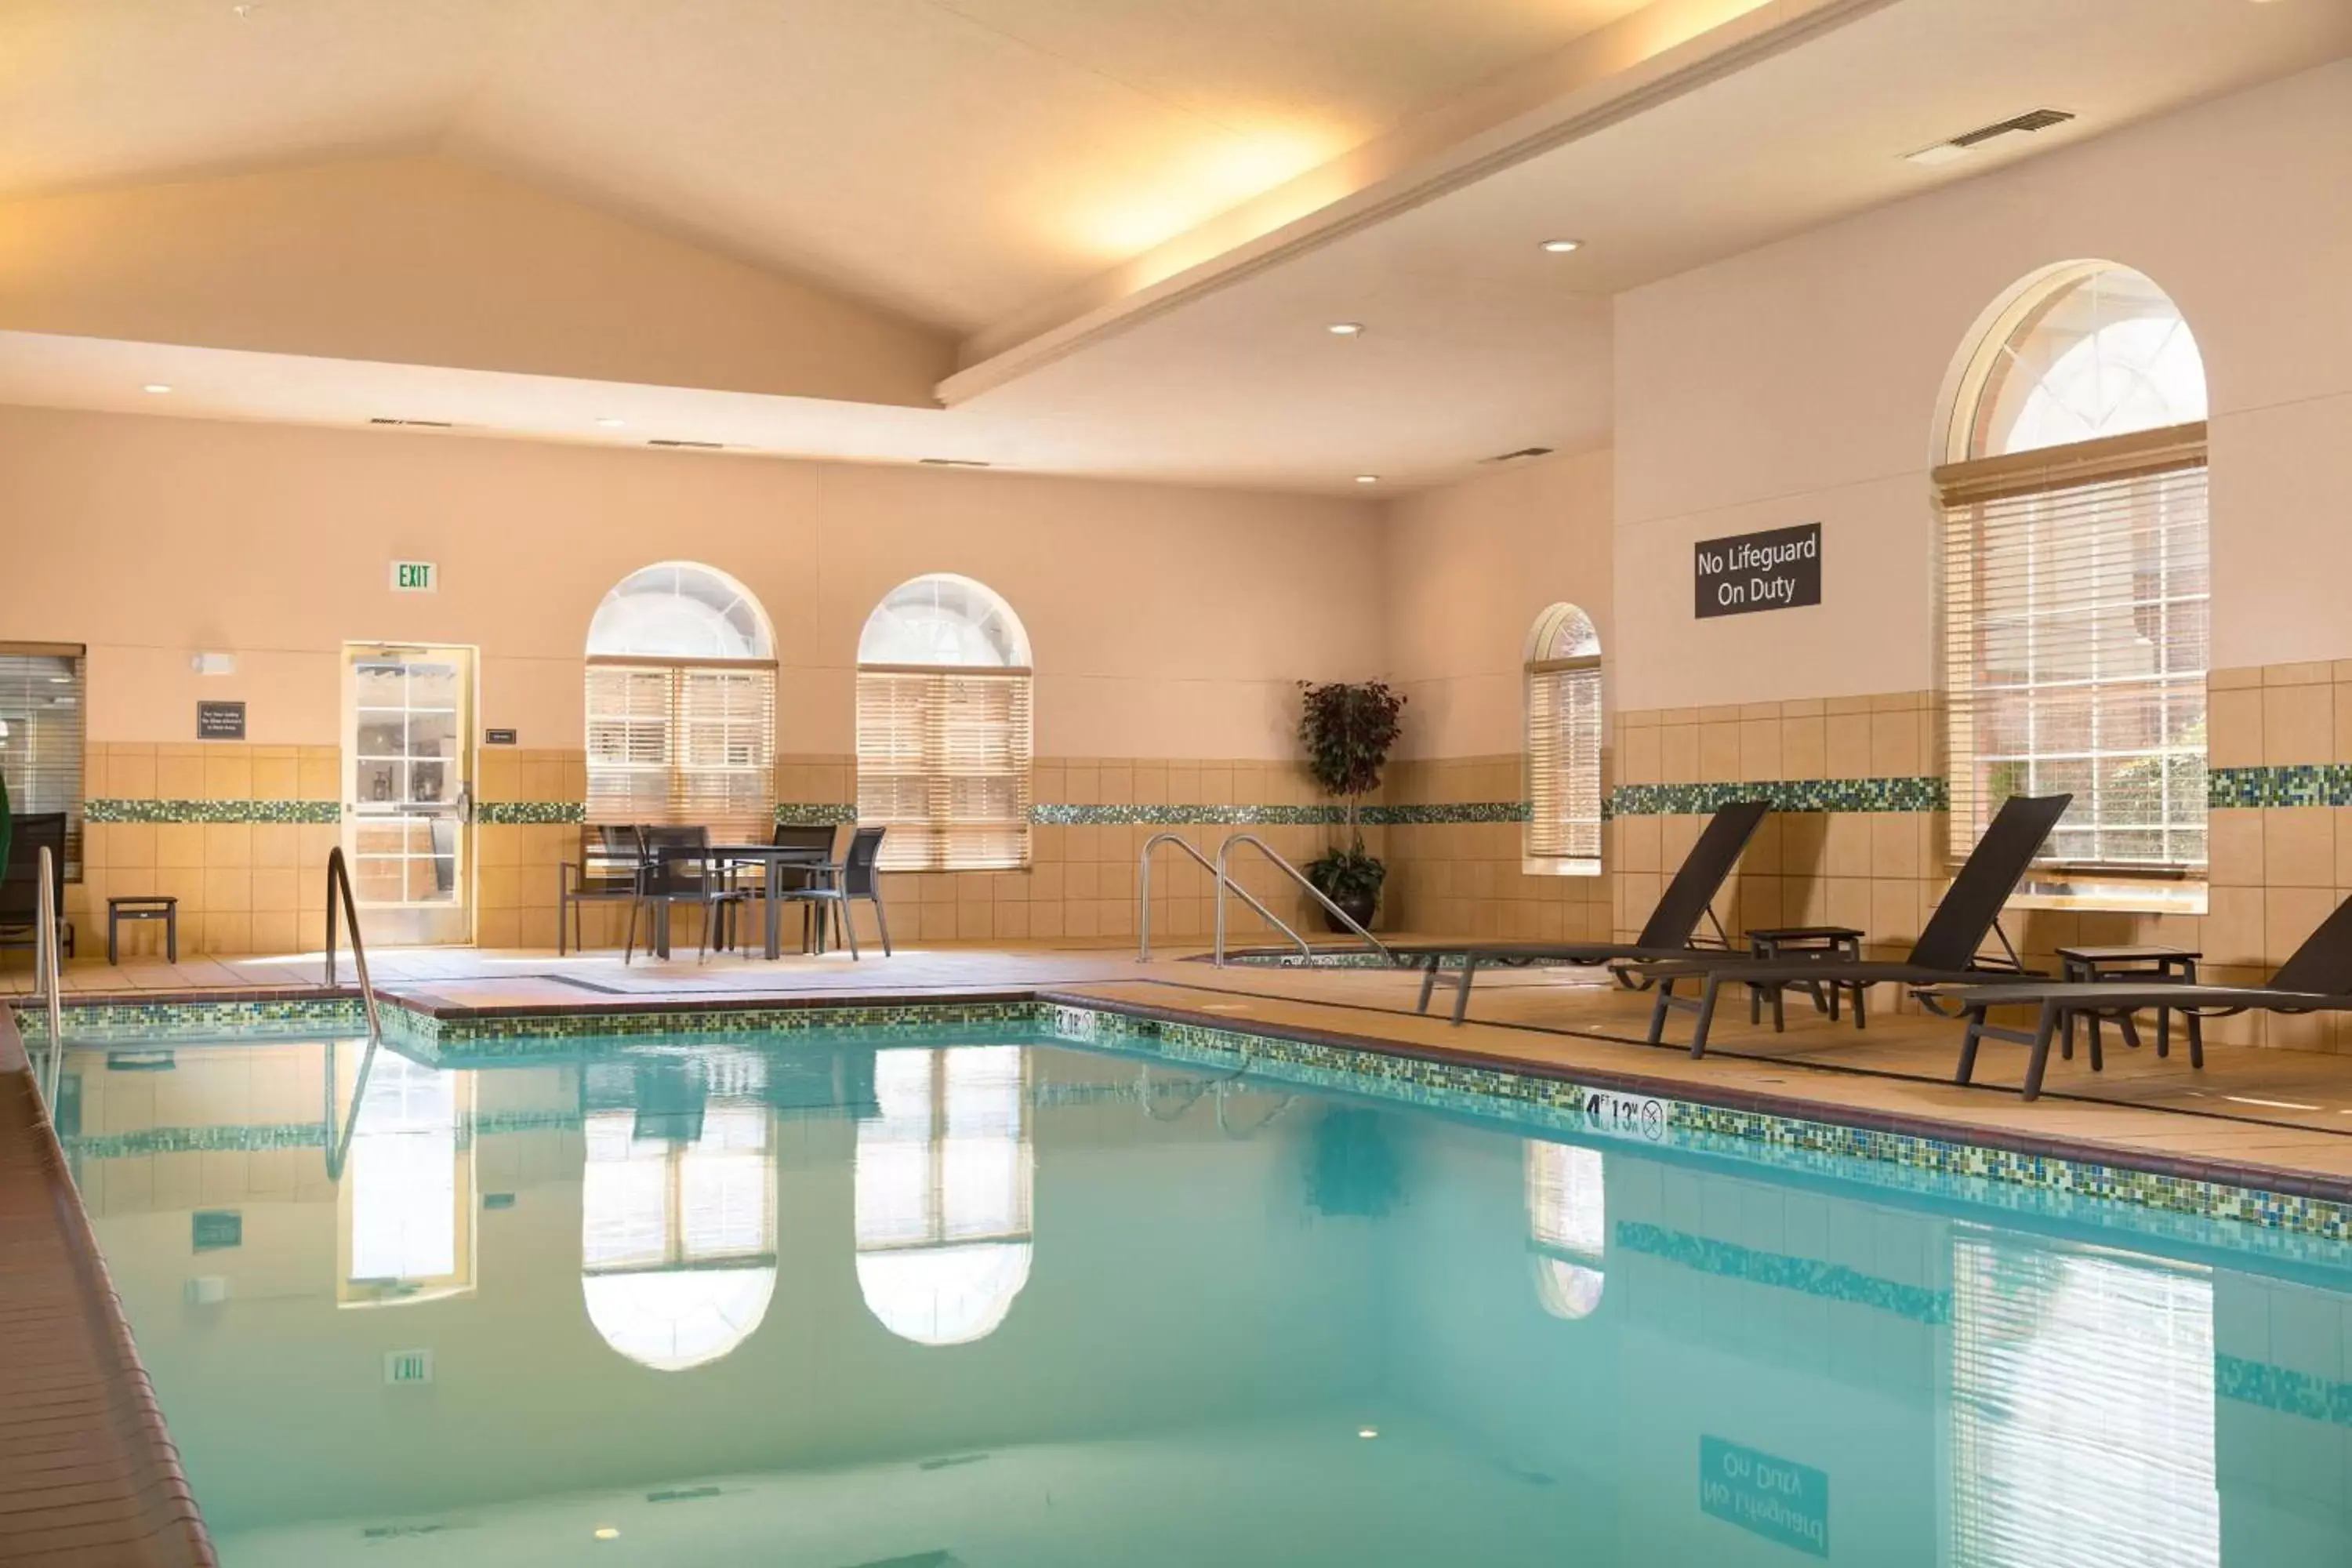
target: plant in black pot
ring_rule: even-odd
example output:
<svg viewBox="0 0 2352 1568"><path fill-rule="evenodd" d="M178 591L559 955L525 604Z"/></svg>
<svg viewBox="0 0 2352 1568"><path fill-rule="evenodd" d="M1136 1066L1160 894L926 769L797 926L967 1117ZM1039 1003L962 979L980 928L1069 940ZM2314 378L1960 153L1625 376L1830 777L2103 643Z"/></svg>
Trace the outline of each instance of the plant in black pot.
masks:
<svg viewBox="0 0 2352 1568"><path fill-rule="evenodd" d="M1407 699L1381 681L1360 683L1302 684L1303 704L1298 734L1307 753L1309 773L1322 791L1345 802L1346 847L1329 850L1303 868L1311 883L1360 925L1369 928L1376 913L1386 868L1382 862L1367 851L1360 829L1361 798L1379 787L1384 765L1400 732L1400 715ZM1335 932L1348 928L1326 910L1326 925Z"/></svg>

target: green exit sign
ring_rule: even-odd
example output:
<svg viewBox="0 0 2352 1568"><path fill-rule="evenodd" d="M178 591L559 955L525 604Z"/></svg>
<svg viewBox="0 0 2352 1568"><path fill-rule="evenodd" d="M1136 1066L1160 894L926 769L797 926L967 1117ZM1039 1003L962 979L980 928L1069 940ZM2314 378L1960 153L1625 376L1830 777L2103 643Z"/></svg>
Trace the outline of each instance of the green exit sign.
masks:
<svg viewBox="0 0 2352 1568"><path fill-rule="evenodd" d="M391 568L391 587L395 592L433 593L437 589L436 564L427 562L394 562Z"/></svg>

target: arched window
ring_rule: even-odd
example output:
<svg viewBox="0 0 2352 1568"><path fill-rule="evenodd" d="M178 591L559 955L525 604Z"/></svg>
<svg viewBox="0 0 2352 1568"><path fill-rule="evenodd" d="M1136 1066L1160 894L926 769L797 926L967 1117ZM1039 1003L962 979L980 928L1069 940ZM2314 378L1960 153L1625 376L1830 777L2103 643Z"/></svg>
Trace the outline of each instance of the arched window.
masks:
<svg viewBox="0 0 2352 1568"><path fill-rule="evenodd" d="M1525 1145L1525 1193L1538 1299L1548 1313L1569 1321L1587 1317L1598 1308L1603 1292L1606 1229L1603 1156L1597 1150L1528 1140Z"/></svg>
<svg viewBox="0 0 2352 1568"><path fill-rule="evenodd" d="M1033 741L1029 645L1020 622L1003 600L977 581L934 574L902 584L885 597L866 621L857 647L858 822L888 828L879 863L888 869L937 871L1018 868L1030 860L1028 814Z"/></svg>
<svg viewBox="0 0 2352 1568"><path fill-rule="evenodd" d="M971 1047L940 1050L893 1047L877 1052L875 1079L880 1115L861 1122L856 1138L854 1217L856 1272L864 1300L877 1321L898 1336L927 1345L954 1345L983 1339L1002 1323L1030 1273L1034 1152L1027 1126L1025 1051L1017 1047Z"/></svg>
<svg viewBox="0 0 2352 1568"><path fill-rule="evenodd" d="M2074 803L2044 849L2037 889L2082 893L2136 889L2144 897L2202 874L2206 864L2206 700L2210 616L2205 379L2197 343L2173 302L2147 277L2106 263L2079 263L2038 275L1995 311L1959 371L1937 486L1945 519L1944 579L1953 854L1963 856L2007 795L2071 792Z"/></svg>
<svg viewBox="0 0 2352 1568"><path fill-rule="evenodd" d="M671 561L637 571L608 593L593 616L587 642L588 820L595 823L701 825L722 837L765 837L773 819L774 651L767 617L746 588L722 573L697 563Z"/></svg>
<svg viewBox="0 0 2352 1568"><path fill-rule="evenodd" d="M1601 869L1602 781L1601 776L1602 704L1600 638L1590 616L1576 605L1554 604L1539 616L1528 640L1525 654L1527 791L1530 808L1523 842L1528 871L1596 876Z"/></svg>
<svg viewBox="0 0 2352 1568"><path fill-rule="evenodd" d="M618 1352L656 1370L678 1371L716 1361L736 1348L759 1326L772 1297L776 1278L774 1170L768 1110L754 1099L716 1100L684 1109L644 1103L587 1112L583 1199L583 1291L587 1315L601 1336Z"/></svg>

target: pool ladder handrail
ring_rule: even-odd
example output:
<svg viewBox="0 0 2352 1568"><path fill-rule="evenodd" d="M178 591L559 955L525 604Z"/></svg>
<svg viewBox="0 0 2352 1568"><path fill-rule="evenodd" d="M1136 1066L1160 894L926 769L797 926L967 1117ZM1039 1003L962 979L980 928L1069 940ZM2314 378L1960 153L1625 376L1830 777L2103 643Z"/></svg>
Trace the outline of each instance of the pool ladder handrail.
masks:
<svg viewBox="0 0 2352 1568"><path fill-rule="evenodd" d="M380 1016L346 861L340 845L330 849L326 870L327 898L323 987L333 988L339 982L337 942L338 893L342 917L348 925L371 1047L381 1037Z"/></svg>
<svg viewBox="0 0 2352 1568"><path fill-rule="evenodd" d="M1312 951L1308 943L1244 889L1223 879L1221 869L1179 833L1169 831L1157 834L1146 841L1139 853L1138 932L1139 963L1150 960L1150 880L1154 848L1164 843L1176 845L1214 878L1221 879L1219 907L1223 907L1222 890L1226 885L1269 922L1297 944L1303 954Z"/></svg>
<svg viewBox="0 0 2352 1568"><path fill-rule="evenodd" d="M52 1117L61 1081L61 1067L64 1046L61 1021L61 974L58 946L59 903L56 867L51 847L45 844L38 847L36 883L36 978L42 985L47 1036L48 1056L45 1074L37 1070L34 1076L45 1116Z"/></svg>
<svg viewBox="0 0 2352 1568"><path fill-rule="evenodd" d="M1228 859L1235 846L1247 846L1255 849L1391 965L1399 963L1394 953L1321 890L1298 869L1256 835L1244 831L1230 834L1220 847L1215 868L1219 890L1216 903L1213 963L1220 968L1225 964L1226 911L1223 890L1229 886L1240 890L1226 870ZM1308 954L1313 950L1295 931L1265 910L1264 906L1244 893L1249 902Z"/></svg>

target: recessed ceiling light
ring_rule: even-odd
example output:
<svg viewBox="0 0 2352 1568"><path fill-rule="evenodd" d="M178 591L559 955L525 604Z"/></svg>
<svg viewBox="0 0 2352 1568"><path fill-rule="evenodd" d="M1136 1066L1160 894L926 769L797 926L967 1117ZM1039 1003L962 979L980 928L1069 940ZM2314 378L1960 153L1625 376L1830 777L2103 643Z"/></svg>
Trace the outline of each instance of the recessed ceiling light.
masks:
<svg viewBox="0 0 2352 1568"><path fill-rule="evenodd" d="M596 420L596 424L601 427L609 428L620 428L625 426L625 423L624 419L616 417L603 417Z"/></svg>
<svg viewBox="0 0 2352 1568"><path fill-rule="evenodd" d="M1539 248L1545 252L1552 254L1567 254L1579 250L1584 243L1580 240L1564 238L1555 238L1541 241Z"/></svg>
<svg viewBox="0 0 2352 1568"><path fill-rule="evenodd" d="M1370 1439L1377 1438L1380 1435L1376 1427L1365 1426L1359 1429L1357 1435L1363 1439Z"/></svg>
<svg viewBox="0 0 2352 1568"><path fill-rule="evenodd" d="M617 1539L621 1533L616 1528L609 1526L601 1526L594 1529L593 1532L593 1538L599 1541L610 1541Z"/></svg>
<svg viewBox="0 0 2352 1568"><path fill-rule="evenodd" d="M1375 474L1360 474L1355 477L1355 482L1360 485L1371 485L1379 482L1379 476Z"/></svg>
<svg viewBox="0 0 2352 1568"><path fill-rule="evenodd" d="M142 388L145 393L152 395L161 395L169 394L173 389L170 385L163 384L147 384Z"/></svg>
<svg viewBox="0 0 2352 1568"><path fill-rule="evenodd" d="M1327 331L1333 335L1350 337L1361 334L1364 329L1360 322L1349 321L1340 321L1328 324Z"/></svg>

